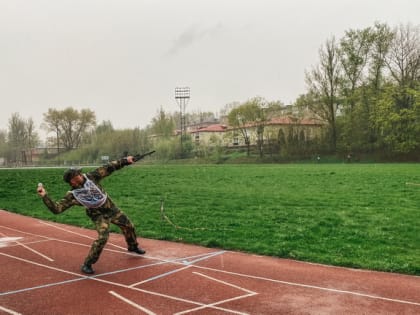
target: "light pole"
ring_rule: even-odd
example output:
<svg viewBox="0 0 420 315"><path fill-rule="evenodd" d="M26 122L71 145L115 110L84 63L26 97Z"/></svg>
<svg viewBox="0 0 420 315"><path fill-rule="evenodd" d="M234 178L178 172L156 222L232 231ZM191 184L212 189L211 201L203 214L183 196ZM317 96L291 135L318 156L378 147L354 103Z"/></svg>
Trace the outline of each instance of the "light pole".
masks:
<svg viewBox="0 0 420 315"><path fill-rule="evenodd" d="M181 151L181 155L183 155L183 140L186 135L186 128L185 109L187 104L190 98L190 88L188 87L176 87L175 90L175 98L180 108L180 131Z"/></svg>

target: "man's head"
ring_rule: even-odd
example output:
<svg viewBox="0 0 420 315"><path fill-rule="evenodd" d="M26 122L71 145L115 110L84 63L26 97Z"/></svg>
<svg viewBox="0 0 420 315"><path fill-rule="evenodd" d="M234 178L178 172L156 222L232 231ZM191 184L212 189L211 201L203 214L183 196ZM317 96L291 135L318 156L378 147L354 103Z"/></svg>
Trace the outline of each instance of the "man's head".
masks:
<svg viewBox="0 0 420 315"><path fill-rule="evenodd" d="M77 176L82 174L81 171L81 169L79 168L72 167L65 171L63 176L63 180L73 186L72 181L72 179L76 178Z"/></svg>

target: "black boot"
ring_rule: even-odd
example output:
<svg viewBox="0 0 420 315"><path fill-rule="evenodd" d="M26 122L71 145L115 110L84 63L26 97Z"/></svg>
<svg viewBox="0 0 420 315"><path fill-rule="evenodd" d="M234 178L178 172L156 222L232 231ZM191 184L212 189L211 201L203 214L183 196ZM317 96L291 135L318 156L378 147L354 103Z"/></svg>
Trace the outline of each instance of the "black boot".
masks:
<svg viewBox="0 0 420 315"><path fill-rule="evenodd" d="M86 274L93 274L94 272L94 271L91 265L89 264L83 264L81 268L81 271Z"/></svg>
<svg viewBox="0 0 420 315"><path fill-rule="evenodd" d="M136 253L140 255L142 255L146 253L146 251L141 248L137 247L133 248L129 248L128 251L131 252Z"/></svg>

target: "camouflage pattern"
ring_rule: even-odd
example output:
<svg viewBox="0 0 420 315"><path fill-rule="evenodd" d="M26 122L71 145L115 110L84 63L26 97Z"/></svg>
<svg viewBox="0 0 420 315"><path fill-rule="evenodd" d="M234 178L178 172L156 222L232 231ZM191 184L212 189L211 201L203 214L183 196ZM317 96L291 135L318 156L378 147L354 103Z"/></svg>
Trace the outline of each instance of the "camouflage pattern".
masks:
<svg viewBox="0 0 420 315"><path fill-rule="evenodd" d="M93 243L88 255L85 260L85 264L91 265L97 261L109 237L109 233L110 223L117 225L123 233L129 249L133 249L138 247L137 239L134 226L126 215L117 207L108 195L106 202L101 207L95 208L86 208L86 213L94 223L99 236ZM100 190L105 193L103 187L99 184L100 180L118 170L128 164L126 159L120 159L109 163L85 174L89 179L93 181ZM44 203L52 213L57 214L61 213L73 206L82 206L69 190L62 199L56 202L54 201L46 194L42 199ZM73 190L81 187L72 187Z"/></svg>

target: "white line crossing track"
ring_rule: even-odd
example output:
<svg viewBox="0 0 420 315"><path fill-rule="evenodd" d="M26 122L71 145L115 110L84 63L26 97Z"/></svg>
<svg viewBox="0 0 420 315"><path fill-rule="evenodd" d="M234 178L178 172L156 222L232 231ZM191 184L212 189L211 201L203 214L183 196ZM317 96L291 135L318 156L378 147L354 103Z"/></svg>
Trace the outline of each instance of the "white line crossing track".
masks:
<svg viewBox="0 0 420 315"><path fill-rule="evenodd" d="M80 267L96 235L96 231L31 218L0 210L0 314L88 314L92 315L161 314L367 314L420 314L420 277L405 275L334 267L209 248L178 243L139 238L140 245L147 250L147 255L137 255L127 252L123 236L119 234L112 234L99 260L94 266L95 274L89 277L80 272Z"/></svg>

